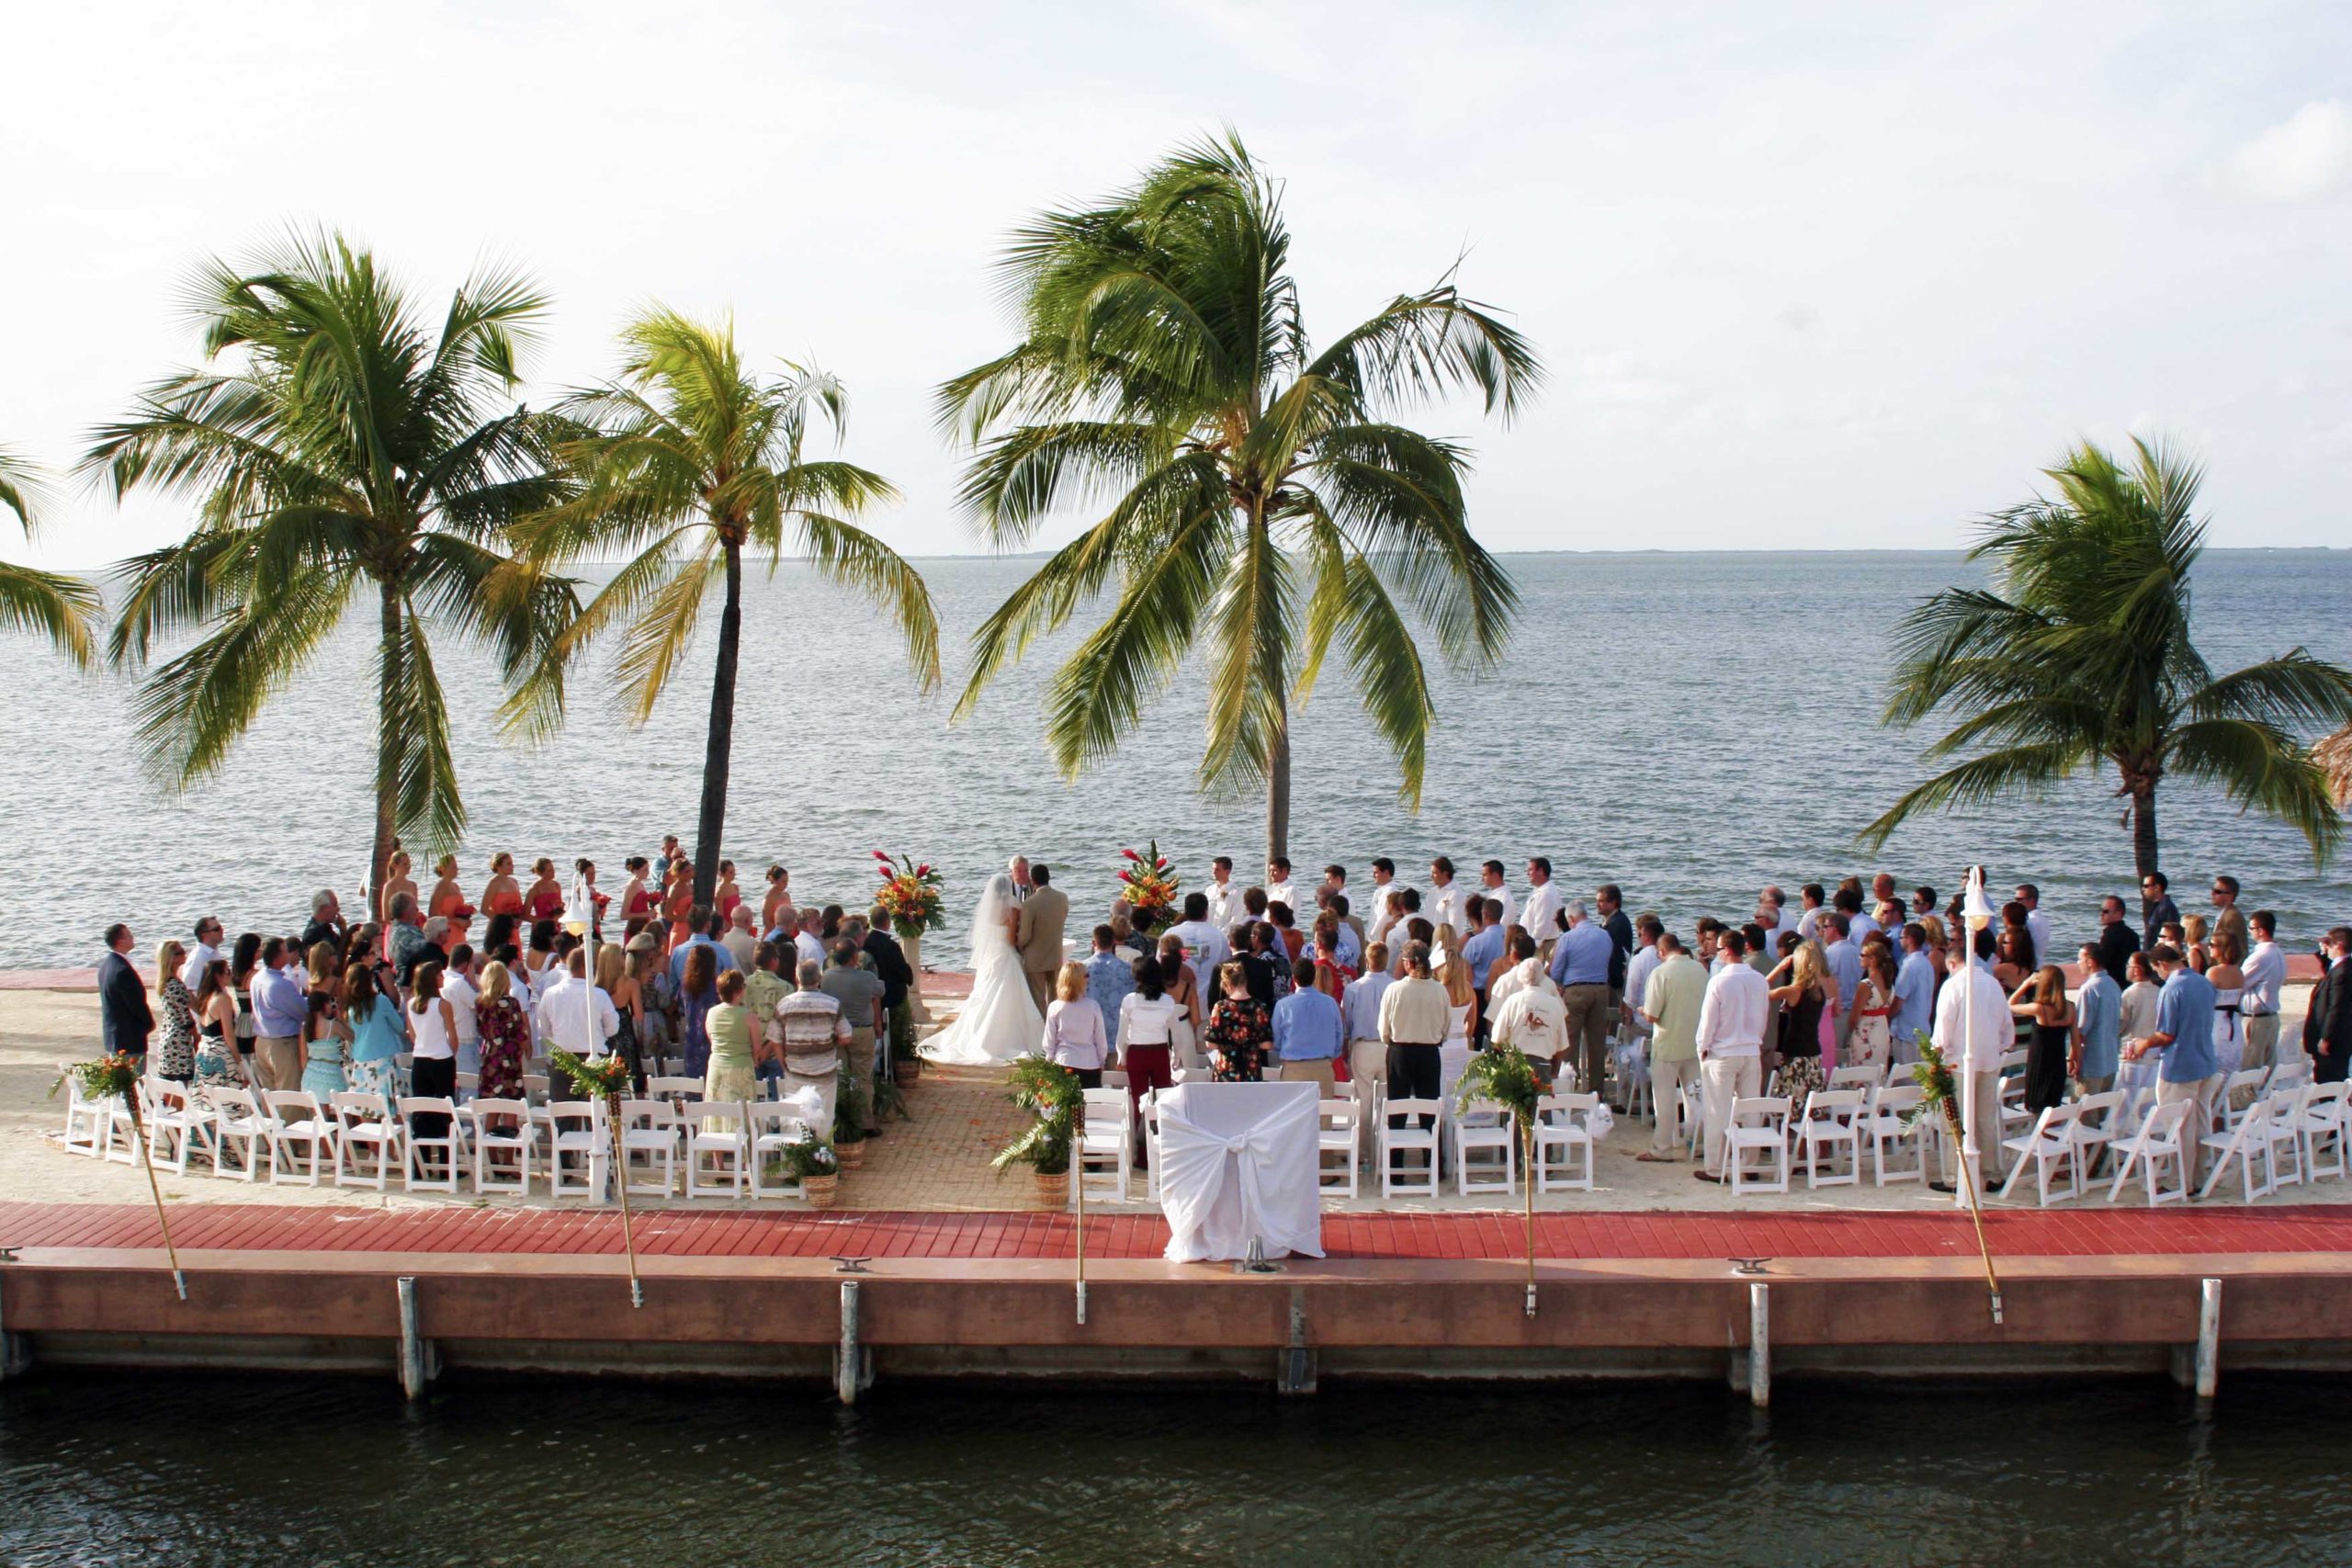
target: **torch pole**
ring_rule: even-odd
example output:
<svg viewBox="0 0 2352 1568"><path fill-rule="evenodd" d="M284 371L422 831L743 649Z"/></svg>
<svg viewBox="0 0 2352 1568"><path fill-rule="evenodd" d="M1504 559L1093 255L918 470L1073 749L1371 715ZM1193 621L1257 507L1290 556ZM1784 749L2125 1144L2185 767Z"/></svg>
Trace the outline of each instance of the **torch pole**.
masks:
<svg viewBox="0 0 2352 1568"><path fill-rule="evenodd" d="M175 1292L179 1300L185 1303L187 1296L184 1274L177 1262L175 1249L169 1235L168 1221L153 1166L150 1146L138 1098L138 1085L135 1081L123 1093L129 1108L142 1167L145 1170L162 1234Z"/></svg>

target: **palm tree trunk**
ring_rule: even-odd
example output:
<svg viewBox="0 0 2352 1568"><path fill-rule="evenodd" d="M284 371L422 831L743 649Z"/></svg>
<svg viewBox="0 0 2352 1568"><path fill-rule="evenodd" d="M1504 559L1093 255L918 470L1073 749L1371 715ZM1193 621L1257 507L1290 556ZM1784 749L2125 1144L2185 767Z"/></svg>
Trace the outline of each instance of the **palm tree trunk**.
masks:
<svg viewBox="0 0 2352 1568"><path fill-rule="evenodd" d="M1271 695L1275 713L1267 766L1266 861L1287 857L1287 834L1291 798L1291 746L1288 731L1286 695L1278 685Z"/></svg>
<svg viewBox="0 0 2352 1568"><path fill-rule="evenodd" d="M403 678L402 605L396 582L380 581L379 729L375 820L365 899L368 919L380 915L380 891L388 877L389 860L396 843L396 807L397 782L392 737L382 731L398 706L397 694Z"/></svg>
<svg viewBox="0 0 2352 1568"><path fill-rule="evenodd" d="M716 672L713 683L695 861L694 902L707 908L714 901L728 792L733 713L740 647L741 569L740 544L730 538L725 543L726 591L720 623Z"/></svg>
<svg viewBox="0 0 2352 1568"><path fill-rule="evenodd" d="M2143 883L2149 874L2159 871L2159 846L2154 781L2151 779L2143 783L2135 783L2132 790L2133 846L2138 877Z"/></svg>

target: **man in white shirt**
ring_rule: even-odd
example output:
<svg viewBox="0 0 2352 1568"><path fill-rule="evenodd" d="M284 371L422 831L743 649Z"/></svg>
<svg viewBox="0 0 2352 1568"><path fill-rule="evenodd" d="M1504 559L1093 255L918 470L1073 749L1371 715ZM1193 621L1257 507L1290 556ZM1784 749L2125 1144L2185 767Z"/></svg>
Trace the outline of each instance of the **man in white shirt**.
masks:
<svg viewBox="0 0 2352 1568"><path fill-rule="evenodd" d="M1516 897L1508 886L1503 862L1490 858L1483 863L1481 870L1482 886L1481 897L1500 906L1497 915L1498 922L1507 927L1517 923L1519 905Z"/></svg>
<svg viewBox="0 0 2352 1568"><path fill-rule="evenodd" d="M1435 925L1449 924L1453 926L1458 935L1466 934L1470 927L1466 910L1464 891L1455 884L1455 869L1449 857L1440 855L1431 863L1432 892L1425 900L1421 913Z"/></svg>
<svg viewBox="0 0 2352 1568"><path fill-rule="evenodd" d="M607 993L586 980L584 950L575 950L567 960L567 974L540 994L535 1022L538 1040L548 1051L560 1047L584 1058L607 1055L618 1026L617 1013Z"/></svg>
<svg viewBox="0 0 2352 1568"><path fill-rule="evenodd" d="M1760 1047L1770 1008L1769 988L1765 977L1744 962L1747 943L1740 930L1725 929L1718 945L1726 962L1709 980L1698 1023L1697 1048L1703 1090L1704 1144L1702 1167L1693 1176L1712 1182L1724 1179L1723 1144L1736 1100L1761 1094Z"/></svg>
<svg viewBox="0 0 2352 1568"><path fill-rule="evenodd" d="M1216 971L1230 955L1230 948L1225 934L1208 919L1208 897L1197 891L1185 895L1183 907L1184 919L1170 929L1184 946L1188 965L1193 970L1202 997L1215 998L1222 994L1215 985Z"/></svg>
<svg viewBox="0 0 2352 1568"><path fill-rule="evenodd" d="M1548 961L1558 930L1558 915L1563 904L1563 894L1553 880L1551 862L1545 857L1532 857L1526 864L1531 888L1516 922L1537 941L1539 956Z"/></svg>
<svg viewBox="0 0 2352 1568"><path fill-rule="evenodd" d="M1663 922L1654 914L1645 913L1634 920L1636 946L1627 964L1621 1015L1636 1037L1646 1043L1650 1031L1640 1009L1649 977L1664 958L1657 942L1663 934Z"/></svg>
<svg viewBox="0 0 2352 1568"><path fill-rule="evenodd" d="M1393 917L1393 901L1397 890L1394 883L1395 870L1393 860L1379 856L1371 863L1373 879L1369 906L1363 911L1372 940L1378 941Z"/></svg>
<svg viewBox="0 0 2352 1568"><path fill-rule="evenodd" d="M2060 959L2051 947L2052 929L2048 917L2039 909L2039 893L2036 885L2027 883L2018 885L2015 889L2016 899L2027 907L2026 925L2034 946L2036 965L2046 965L2060 963Z"/></svg>
<svg viewBox="0 0 2352 1568"><path fill-rule="evenodd" d="M2002 1156L1999 1113L1999 1062L2015 1044L2015 1024L2007 995L1996 977L1983 964L1967 964L1965 934L1952 944L1947 960L1951 976L1937 998L1932 1039L1962 1092L1973 1097L1973 1122L1984 1180L1980 1195L1999 1184ZM1956 1173L1960 1165L1960 1150L1953 1147L1947 1169ZM1991 951L1990 931L1978 934L1985 953ZM1929 1184L1939 1190L1952 1190L1949 1182ZM1969 1114L1964 1103L1961 1111L1964 1125Z"/></svg>
<svg viewBox="0 0 2352 1568"><path fill-rule="evenodd" d="M1233 862L1229 856L1220 855L1212 860L1211 884L1203 891L1206 898L1207 919L1219 931L1227 931L1237 921L1241 907L1241 889L1233 886L1230 880Z"/></svg>
<svg viewBox="0 0 2352 1568"><path fill-rule="evenodd" d="M1785 899L1781 889L1776 885L1768 885L1759 891L1754 919L1765 933L1767 953L1778 954L1778 939L1784 930L1792 930L1785 911Z"/></svg>
<svg viewBox="0 0 2352 1568"><path fill-rule="evenodd" d="M1548 1062L1555 1078L1567 1060L1571 1044L1566 1004L1548 984L1532 983L1539 961L1531 957L1521 964L1521 980L1494 1013L1488 1037L1496 1043L1515 1045L1532 1061Z"/></svg>
<svg viewBox="0 0 2352 1568"><path fill-rule="evenodd" d="M2242 967L2245 978L2240 1008L2245 1040L2242 1067L2248 1068L2269 1066L2276 1057L2279 1037L2279 1013L2286 966L2285 955L2275 941L2275 913L2267 909L2256 911L2247 919L2254 944Z"/></svg>
<svg viewBox="0 0 2352 1568"><path fill-rule="evenodd" d="M1821 884L1809 882L1802 886L1800 892L1801 908L1795 929L1802 939L1809 941L1816 940L1818 924L1826 913L1826 894Z"/></svg>
<svg viewBox="0 0 2352 1568"><path fill-rule="evenodd" d="M193 995L198 989L202 976L210 964L222 956L216 944L224 937L223 926L217 917L209 916L199 919L194 929L194 938L180 971L180 978Z"/></svg>
<svg viewBox="0 0 2352 1568"><path fill-rule="evenodd" d="M453 950L443 976L441 998L450 1005L455 1022L456 1054L460 1072L480 1072L477 1008L480 995L472 976L477 954L470 945L461 943Z"/></svg>
<svg viewBox="0 0 2352 1568"><path fill-rule="evenodd" d="M795 934L796 967L799 964L815 964L821 971L824 960L824 948L820 933L822 924L822 909L812 908L799 911L799 931Z"/></svg>
<svg viewBox="0 0 2352 1568"><path fill-rule="evenodd" d="M1295 917L1301 915L1297 892L1292 878L1291 863L1286 858L1277 857L1269 861L1264 892L1269 904L1281 903L1290 908Z"/></svg>

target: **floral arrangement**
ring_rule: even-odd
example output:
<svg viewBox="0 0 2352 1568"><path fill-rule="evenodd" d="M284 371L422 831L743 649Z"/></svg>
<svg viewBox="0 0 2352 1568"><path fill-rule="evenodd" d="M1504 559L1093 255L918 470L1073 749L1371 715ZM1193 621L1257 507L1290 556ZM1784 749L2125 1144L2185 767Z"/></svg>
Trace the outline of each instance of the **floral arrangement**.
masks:
<svg viewBox="0 0 2352 1568"><path fill-rule="evenodd" d="M1925 1032L1915 1032L1918 1060L1911 1066L1912 1076L1924 1093L1919 1106L1905 1120L1906 1130L1924 1121L1939 1117L1949 1125L1956 1141L1962 1134L1962 1119L1957 1088L1951 1071L1941 1052Z"/></svg>
<svg viewBox="0 0 2352 1568"><path fill-rule="evenodd" d="M1138 930L1147 931L1172 921L1182 884L1170 863L1159 852L1155 838L1142 853L1130 849L1121 851L1123 858L1130 863L1118 873L1122 899L1134 910L1133 919Z"/></svg>
<svg viewBox="0 0 2352 1568"><path fill-rule="evenodd" d="M813 1132L804 1128L801 1137L783 1146L778 1155L786 1172L793 1178L800 1180L835 1176L838 1172L838 1157L831 1146L818 1140Z"/></svg>
<svg viewBox="0 0 2352 1568"><path fill-rule="evenodd" d="M127 1053L116 1052L96 1060L72 1065L53 1082L50 1092L52 1098L70 1077L78 1081L85 1099L97 1100L118 1096L129 1101L143 1069L140 1059Z"/></svg>
<svg viewBox="0 0 2352 1568"><path fill-rule="evenodd" d="M1012 1066L1011 1100L1015 1106L1034 1112L1037 1119L994 1156L993 1167L1001 1171L1016 1163L1030 1164L1041 1177L1066 1174L1069 1167L1082 1091L1077 1074L1039 1055L1021 1056Z"/></svg>
<svg viewBox="0 0 2352 1568"><path fill-rule="evenodd" d="M941 875L929 863L917 863L909 856L892 857L881 850L873 852L883 884L874 901L889 915L895 929L918 937L936 928L944 919Z"/></svg>
<svg viewBox="0 0 2352 1568"><path fill-rule="evenodd" d="M1542 1088L1532 1061L1513 1044L1498 1044L1473 1054L1459 1081L1455 1111L1465 1111L1474 1100L1489 1100L1503 1107L1523 1136L1533 1124Z"/></svg>
<svg viewBox="0 0 2352 1568"><path fill-rule="evenodd" d="M627 1060L617 1053L586 1059L560 1047L549 1054L550 1067L565 1076L576 1092L584 1097L600 1100L627 1093L633 1086L633 1075Z"/></svg>

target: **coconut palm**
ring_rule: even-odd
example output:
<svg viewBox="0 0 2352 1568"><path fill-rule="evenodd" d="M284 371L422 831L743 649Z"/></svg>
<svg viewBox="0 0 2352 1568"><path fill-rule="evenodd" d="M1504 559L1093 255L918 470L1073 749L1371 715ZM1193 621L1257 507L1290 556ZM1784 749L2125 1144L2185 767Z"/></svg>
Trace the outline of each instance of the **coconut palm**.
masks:
<svg viewBox="0 0 2352 1568"><path fill-rule="evenodd" d="M60 574L0 561L0 628L31 631L47 637L55 648L78 667L87 668L95 654L94 621L103 607L100 596L88 583ZM39 475L29 463L5 448L0 448L0 505L15 513L28 538L34 535L43 492Z"/></svg>
<svg viewBox="0 0 2352 1568"><path fill-rule="evenodd" d="M1401 296L1317 353L1310 344L1293 277L1278 188L1232 136L1177 152L1100 208L1042 214L1018 231L1001 265L1003 289L1020 309L1020 344L942 387L942 423L977 449L960 492L981 534L998 547L1020 547L1057 507L1108 501L1101 519L1051 558L976 632L974 666L956 715L967 716L991 678L1117 580L1111 610L1054 676L1046 705L1046 743L1066 776L1109 752L1197 644L1206 654L1208 696L1203 786L1237 792L1264 786L1269 855L1287 853L1292 710L1306 702L1335 640L1340 642L1374 725L1397 757L1407 805L1418 807L1433 709L1411 611L1450 664L1483 669L1504 649L1518 599L1505 570L1469 534L1462 482L1469 465L1464 448L1392 423L1400 410L1466 384L1507 419L1541 379L1539 358L1520 334L1456 290L1451 272L1422 292Z"/></svg>
<svg viewBox="0 0 2352 1568"><path fill-rule="evenodd" d="M1962 717L1927 750L1932 760L1973 753L1906 794L1861 834L1874 847L1915 814L2041 791L2079 773L2113 768L2142 877L2159 869L2158 786L2172 776L2220 788L2243 807L2273 816L2301 831L2321 865L2339 842L2344 825L2301 735L2352 719L2352 673L2294 648L2275 658L2216 677L2190 641L2190 578L2207 527L2194 513L2201 473L2190 461L2139 440L2128 467L2095 446L2082 446L2049 472L2058 492L1987 517L1969 558L1994 562L1992 589L1949 589L1927 600L1902 623L1886 723L1910 727L1940 709Z"/></svg>
<svg viewBox="0 0 2352 1568"><path fill-rule="evenodd" d="M333 234L292 238L246 267L209 261L195 277L190 299L210 365L155 382L124 421L102 428L84 462L122 495L149 487L193 500L198 522L185 540L122 563L125 594L108 646L118 665L144 667L159 637L191 628L200 638L153 671L136 702L141 735L154 773L181 788L215 771L271 696L300 672L356 602L371 603L377 616L375 817L369 881L379 884L397 835L453 845L466 824L431 633L436 626L489 646L510 681L537 667L546 643L577 608L570 585L555 578L510 576L505 594L484 592L503 563L503 529L559 497L546 472L547 420L514 403L518 360L547 305L527 279L497 269L471 277L455 291L437 327L367 252Z"/></svg>
<svg viewBox="0 0 2352 1568"><path fill-rule="evenodd" d="M656 306L623 330L624 367L615 384L569 398L563 411L591 433L562 444L558 457L578 479L577 492L517 533L533 561L543 565L623 552L631 558L548 649L542 680L529 683L509 706L510 724L541 729L560 712L562 670L605 627L627 623L618 666L621 696L633 724L647 719L693 639L710 590L722 591L695 862L696 902L709 904L715 890L727 799L741 627L743 553L763 553L772 572L787 551L808 557L822 576L866 593L890 613L904 637L919 684L930 691L939 679L936 617L923 580L900 556L847 520L898 494L882 476L842 461L805 459L803 451L812 415L841 436L847 400L841 383L824 372L787 364L786 376L757 378L743 367L729 322L705 324Z"/></svg>

